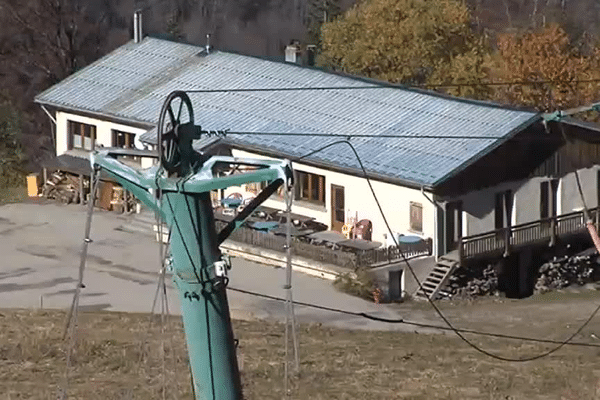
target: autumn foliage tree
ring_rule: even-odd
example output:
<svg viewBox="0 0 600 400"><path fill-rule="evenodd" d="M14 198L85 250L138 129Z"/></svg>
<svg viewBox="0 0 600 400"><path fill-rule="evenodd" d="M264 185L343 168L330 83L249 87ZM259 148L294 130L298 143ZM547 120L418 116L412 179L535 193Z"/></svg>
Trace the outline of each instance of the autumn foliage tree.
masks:
<svg viewBox="0 0 600 400"><path fill-rule="evenodd" d="M337 70L392 82L409 84L442 83L468 83L479 82L485 78L483 63L487 50L484 40L476 35L471 28L471 16L468 8L463 2L456 0L425 1L419 0L371 0L359 3L334 21L323 25L321 37L321 51L318 61L321 65ZM463 95L481 96L474 91L487 89L475 87L472 92Z"/></svg>
<svg viewBox="0 0 600 400"><path fill-rule="evenodd" d="M593 80L599 77L598 49L590 49L586 55L579 46L574 46L566 32L557 25L551 25L538 31L519 34L501 34L497 40L498 51L489 59L490 78L497 82L534 82L526 85L518 84L497 86L493 98L501 102L532 107L542 111L550 111L572 107L600 100L597 95L598 91L598 83L594 82L580 83L579 81Z"/></svg>

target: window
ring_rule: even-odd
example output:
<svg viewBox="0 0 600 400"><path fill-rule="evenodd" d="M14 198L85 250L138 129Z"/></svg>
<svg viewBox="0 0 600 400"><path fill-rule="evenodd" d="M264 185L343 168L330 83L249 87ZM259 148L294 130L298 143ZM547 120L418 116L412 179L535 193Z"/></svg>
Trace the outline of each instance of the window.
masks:
<svg viewBox="0 0 600 400"><path fill-rule="evenodd" d="M72 121L68 121L68 149L80 149L92 151L95 147L96 133L96 126Z"/></svg>
<svg viewBox="0 0 600 400"><path fill-rule="evenodd" d="M410 202L410 231L421 232L423 231L423 213L422 204L414 202Z"/></svg>
<svg viewBox="0 0 600 400"><path fill-rule="evenodd" d="M127 149L135 149L135 134L116 130L112 130L112 147ZM141 162L141 157L123 156L123 158L129 159L139 163Z"/></svg>
<svg viewBox="0 0 600 400"><path fill-rule="evenodd" d="M496 193L495 198L494 216L495 218L495 229L499 229L511 226L512 215L513 199L512 190L507 190L502 192Z"/></svg>
<svg viewBox="0 0 600 400"><path fill-rule="evenodd" d="M325 177L320 175L308 173L300 171L296 171L295 194L295 199L307 201L323 205L325 204Z"/></svg>
<svg viewBox="0 0 600 400"><path fill-rule="evenodd" d="M135 149L135 145L134 142L135 138L135 134L120 131L116 130L112 130L112 147L115 147L129 149Z"/></svg>
<svg viewBox="0 0 600 400"><path fill-rule="evenodd" d="M557 202L558 204L558 179L552 179L554 180L540 182L540 219L550 218L557 215L558 211Z"/></svg>
<svg viewBox="0 0 600 400"><path fill-rule="evenodd" d="M500 229L504 227L504 210L503 193L496 193L495 198L495 206L494 210L495 224L495 229Z"/></svg>

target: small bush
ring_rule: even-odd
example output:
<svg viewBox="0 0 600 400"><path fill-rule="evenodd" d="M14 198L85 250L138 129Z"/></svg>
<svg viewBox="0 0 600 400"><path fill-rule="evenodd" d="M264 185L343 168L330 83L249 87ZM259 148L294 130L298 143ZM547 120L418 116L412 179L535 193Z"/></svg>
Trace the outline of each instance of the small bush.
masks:
<svg viewBox="0 0 600 400"><path fill-rule="evenodd" d="M374 293L376 286L373 280L366 269L362 268L357 269L355 274L349 273L343 273L336 278L333 284L336 289L342 292L372 301L374 300Z"/></svg>

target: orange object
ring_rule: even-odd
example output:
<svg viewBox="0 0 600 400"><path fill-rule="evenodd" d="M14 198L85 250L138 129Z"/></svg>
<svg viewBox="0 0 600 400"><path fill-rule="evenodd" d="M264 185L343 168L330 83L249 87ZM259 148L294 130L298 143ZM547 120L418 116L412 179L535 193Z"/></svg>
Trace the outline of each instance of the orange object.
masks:
<svg viewBox="0 0 600 400"><path fill-rule="evenodd" d="M38 191L39 187L38 182L38 174L31 174L27 176L27 186L28 196L31 197L37 197L38 195Z"/></svg>

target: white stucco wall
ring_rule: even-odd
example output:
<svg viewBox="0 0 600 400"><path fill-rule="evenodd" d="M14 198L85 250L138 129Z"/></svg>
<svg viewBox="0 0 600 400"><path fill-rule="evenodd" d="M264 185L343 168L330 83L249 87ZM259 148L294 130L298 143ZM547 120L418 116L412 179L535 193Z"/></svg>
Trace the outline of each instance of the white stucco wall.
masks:
<svg viewBox="0 0 600 400"><path fill-rule="evenodd" d="M96 126L96 146L112 147L112 130L116 130L129 133L136 134L134 142L137 149L143 149L143 145L139 140L139 136L147 131L146 129L138 128L116 123L65 112L57 111L56 114L56 150L57 156L65 153L68 149L68 120L72 121ZM146 158L142 158L142 168L146 168L152 165L152 159Z"/></svg>
<svg viewBox="0 0 600 400"><path fill-rule="evenodd" d="M294 162L293 167L297 170L325 176L325 205L321 206L301 201L294 201L292 212L312 217L320 222L331 226L331 184L344 187L346 216L354 216L358 212L358 219L370 219L373 224L373 240L385 243L384 233L388 232L370 190L366 180L362 178L335 172ZM372 180L373 187L390 225L395 232L421 236L425 238L434 238L435 220L435 212L433 204L427 200L421 191L387 183ZM423 208L423 232L413 232L409 231L410 207L410 202L416 202L421 204ZM274 208L285 209L285 204L274 195L263 204ZM267 158L248 152L232 150L233 157ZM229 188L225 193L226 195L233 192L243 192L243 188ZM431 193L425 193L431 198Z"/></svg>
<svg viewBox="0 0 600 400"><path fill-rule="evenodd" d="M563 213L569 213L575 211L579 211L583 209L583 204L577 187L576 178L574 173L567 174L562 180L565 188L566 189L561 192L559 197L562 205ZM589 207L594 207L598 206L598 201L597 172L599 168L598 166L592 168L579 170L579 175L586 204Z"/></svg>

